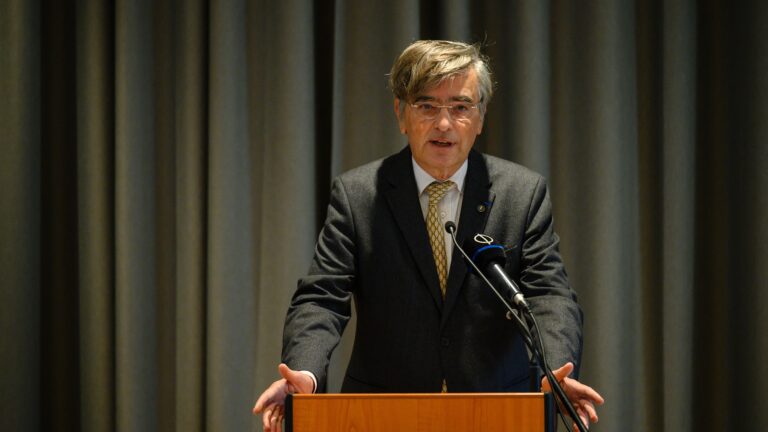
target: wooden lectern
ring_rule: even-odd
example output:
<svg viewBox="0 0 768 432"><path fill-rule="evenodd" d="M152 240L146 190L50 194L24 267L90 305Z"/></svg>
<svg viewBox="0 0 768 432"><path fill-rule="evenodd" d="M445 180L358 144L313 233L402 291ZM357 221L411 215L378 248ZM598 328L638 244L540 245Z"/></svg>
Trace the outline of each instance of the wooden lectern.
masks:
<svg viewBox="0 0 768 432"><path fill-rule="evenodd" d="M289 395L286 401L286 432L367 432L416 431L420 432L475 431L555 432L555 416L553 396L549 393L446 393L442 394L341 394Z"/></svg>

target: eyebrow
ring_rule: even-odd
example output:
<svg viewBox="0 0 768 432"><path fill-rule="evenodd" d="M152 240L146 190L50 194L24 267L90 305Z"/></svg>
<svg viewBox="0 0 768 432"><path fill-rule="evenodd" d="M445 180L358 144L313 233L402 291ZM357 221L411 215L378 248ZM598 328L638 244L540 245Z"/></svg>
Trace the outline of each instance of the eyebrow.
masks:
<svg viewBox="0 0 768 432"><path fill-rule="evenodd" d="M450 97L448 102L463 102L474 103L472 99L467 96L461 95L457 96ZM436 98L431 96L425 95L421 95L423 96L418 96L415 100L415 102L426 101L431 101L442 102Z"/></svg>

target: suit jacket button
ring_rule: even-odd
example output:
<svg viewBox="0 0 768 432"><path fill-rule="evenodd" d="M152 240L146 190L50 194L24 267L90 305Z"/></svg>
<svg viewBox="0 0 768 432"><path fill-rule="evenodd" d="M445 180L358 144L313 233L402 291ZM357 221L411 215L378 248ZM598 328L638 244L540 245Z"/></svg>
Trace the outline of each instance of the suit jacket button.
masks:
<svg viewBox="0 0 768 432"><path fill-rule="evenodd" d="M445 347L449 346L449 339L445 337L441 338L441 344L444 348Z"/></svg>

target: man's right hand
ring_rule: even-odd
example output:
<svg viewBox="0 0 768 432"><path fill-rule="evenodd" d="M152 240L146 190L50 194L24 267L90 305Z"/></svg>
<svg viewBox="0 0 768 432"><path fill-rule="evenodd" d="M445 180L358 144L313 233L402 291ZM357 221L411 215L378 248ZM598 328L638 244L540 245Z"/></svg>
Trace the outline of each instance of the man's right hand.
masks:
<svg viewBox="0 0 768 432"><path fill-rule="evenodd" d="M261 395L257 401L253 409L254 415L262 413L263 428L265 432L280 432L282 421L284 417L284 409L285 399L288 394L301 393L312 393L314 388L314 383L311 377L304 373L290 369L286 364L281 363L278 368L280 374L283 378L274 382Z"/></svg>

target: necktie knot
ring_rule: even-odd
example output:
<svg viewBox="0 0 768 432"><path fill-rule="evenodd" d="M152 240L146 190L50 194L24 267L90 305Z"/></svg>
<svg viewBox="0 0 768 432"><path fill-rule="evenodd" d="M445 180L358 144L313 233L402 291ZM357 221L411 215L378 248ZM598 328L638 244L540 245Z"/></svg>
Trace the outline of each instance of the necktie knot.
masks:
<svg viewBox="0 0 768 432"><path fill-rule="evenodd" d="M429 205L435 205L441 200L454 184L451 180L448 181L440 182L436 181L432 182L426 189L428 193L429 197Z"/></svg>

